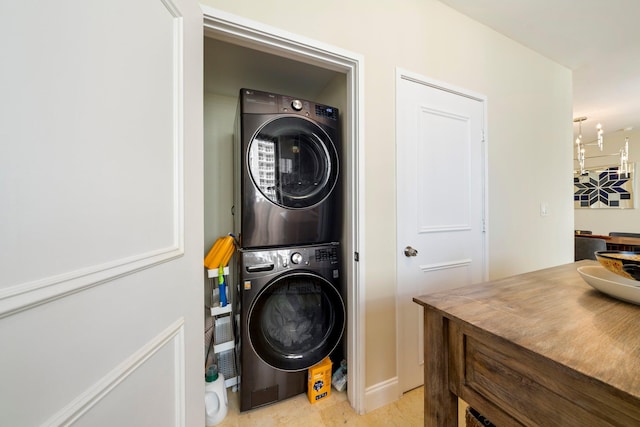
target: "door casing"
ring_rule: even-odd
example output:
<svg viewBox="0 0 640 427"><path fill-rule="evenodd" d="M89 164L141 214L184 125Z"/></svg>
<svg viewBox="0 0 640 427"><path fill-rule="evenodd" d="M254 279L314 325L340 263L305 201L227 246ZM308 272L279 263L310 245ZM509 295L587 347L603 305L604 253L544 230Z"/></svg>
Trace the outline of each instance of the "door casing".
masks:
<svg viewBox="0 0 640 427"><path fill-rule="evenodd" d="M217 39L269 53L273 53L287 58L345 74L347 83L347 106L343 122L346 127L346 137L344 142L347 147L347 158L342 162L345 166L344 192L352 195L344 207L347 211L343 243L350 260L345 258L346 282L351 284L347 290L347 346L348 380L349 386L347 391L350 404L359 414L363 414L365 409L364 396L365 392L364 339L365 268L364 259L364 163L363 146L364 124L364 60L361 55L296 35L253 21L206 6L201 6L204 17L204 33Z"/></svg>

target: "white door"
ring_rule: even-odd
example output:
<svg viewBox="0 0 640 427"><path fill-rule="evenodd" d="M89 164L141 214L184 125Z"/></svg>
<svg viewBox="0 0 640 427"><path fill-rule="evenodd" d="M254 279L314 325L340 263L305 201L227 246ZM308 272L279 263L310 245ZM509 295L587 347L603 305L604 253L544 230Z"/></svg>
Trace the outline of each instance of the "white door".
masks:
<svg viewBox="0 0 640 427"><path fill-rule="evenodd" d="M62 0L51 2L0 2L0 94L0 340L2 347L0 369L0 425L13 427L45 425L113 426L204 426L203 385L202 214L202 13L196 0L111 0L106 2Z"/></svg>
<svg viewBox="0 0 640 427"><path fill-rule="evenodd" d="M422 308L411 301L414 296L482 281L485 277L484 206L484 163L483 145L484 103L481 98L437 86L424 80L399 72L397 82L397 268L398 372L401 392L423 385L423 327Z"/></svg>

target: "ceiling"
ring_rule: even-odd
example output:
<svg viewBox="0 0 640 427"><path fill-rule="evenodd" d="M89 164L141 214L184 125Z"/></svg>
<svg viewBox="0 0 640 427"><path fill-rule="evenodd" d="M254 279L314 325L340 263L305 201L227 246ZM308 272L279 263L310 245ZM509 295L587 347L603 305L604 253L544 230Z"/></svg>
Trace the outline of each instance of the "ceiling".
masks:
<svg viewBox="0 0 640 427"><path fill-rule="evenodd" d="M245 87L277 93L282 93L307 99L315 99L329 84L340 73L273 54L256 50L210 37L204 37L204 85L205 91L236 98L240 89Z"/></svg>
<svg viewBox="0 0 640 427"><path fill-rule="evenodd" d="M596 139L595 126L598 122L602 123L605 134L632 127L640 130L640 10L640 1L636 0L439 0L450 7L565 66L573 71L574 118L584 116L589 118L581 124L585 142Z"/></svg>

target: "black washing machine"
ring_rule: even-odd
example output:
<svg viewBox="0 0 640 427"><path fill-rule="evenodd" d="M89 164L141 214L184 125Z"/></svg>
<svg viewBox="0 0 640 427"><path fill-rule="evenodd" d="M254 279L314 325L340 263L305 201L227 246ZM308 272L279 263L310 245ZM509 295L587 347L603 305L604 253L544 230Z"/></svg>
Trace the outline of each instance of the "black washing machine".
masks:
<svg viewBox="0 0 640 427"><path fill-rule="evenodd" d="M329 356L336 366L344 357L345 306L340 284L339 243L258 250L241 249L239 258L241 306L240 327L241 342L240 349L240 410L244 411L282 400L306 392L307 369Z"/></svg>
<svg viewBox="0 0 640 427"><path fill-rule="evenodd" d="M242 248L286 246L305 244L326 243L340 240L342 216L341 209L339 112L336 108L297 98L248 89L241 89L236 123L234 212L235 232Z"/></svg>

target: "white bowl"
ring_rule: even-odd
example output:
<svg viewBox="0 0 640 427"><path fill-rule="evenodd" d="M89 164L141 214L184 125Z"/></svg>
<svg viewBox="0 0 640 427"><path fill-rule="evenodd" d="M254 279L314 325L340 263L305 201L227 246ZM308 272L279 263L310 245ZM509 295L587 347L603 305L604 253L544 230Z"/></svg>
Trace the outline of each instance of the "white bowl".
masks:
<svg viewBox="0 0 640 427"><path fill-rule="evenodd" d="M606 269L600 265L594 265L592 266L586 266L578 267L577 270L580 275L589 285L598 290L615 298L636 304L640 304L640 282L635 280L626 279Z"/></svg>

